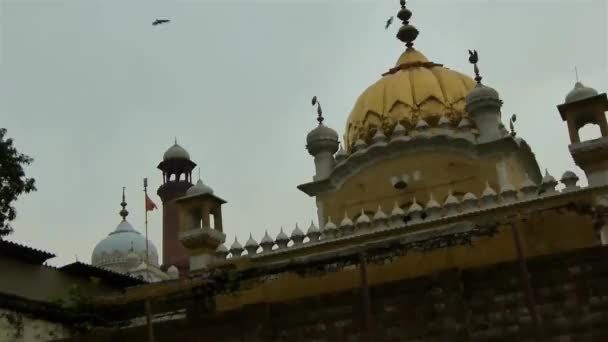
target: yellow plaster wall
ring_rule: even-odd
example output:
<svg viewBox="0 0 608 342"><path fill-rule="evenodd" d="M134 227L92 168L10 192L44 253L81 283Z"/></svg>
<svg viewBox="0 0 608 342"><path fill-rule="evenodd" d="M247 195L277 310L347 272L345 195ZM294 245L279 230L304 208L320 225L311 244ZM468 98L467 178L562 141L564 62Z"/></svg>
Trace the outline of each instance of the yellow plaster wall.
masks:
<svg viewBox="0 0 608 342"><path fill-rule="evenodd" d="M436 200L442 204L449 191L466 193L471 192L479 196L483 191L487 182L498 192L496 164L500 161L505 161L511 182L517 187L524 179L525 172L519 161L514 158L490 158L482 160L472 159L466 155L453 153L449 154L437 152L427 152L417 155L407 156L383 161L363 170L345 182L340 189L319 195L323 203L324 217L331 217L334 223L338 223L344 217L345 209L351 218L359 214L362 210L375 212L380 204L387 214L393 207L396 200L401 205L408 203L415 197L418 203L424 205L428 201L431 191ZM406 173L410 175L417 170L421 172L421 179L416 182L411 182L407 189L401 190L395 190L390 182L391 177Z"/></svg>
<svg viewBox="0 0 608 342"><path fill-rule="evenodd" d="M411 252L389 264L381 265L371 264L368 268L370 285L427 275L443 270L457 268L464 269L516 259L515 247L510 226L501 226L496 236L478 239L472 246L459 246L425 253L419 252ZM360 281L358 268L354 268L317 277L301 277L297 275L289 274L250 289L234 294L216 297L218 310L222 311L234 309L247 304L288 301L299 298L341 291L359 287ZM555 212L547 212L538 215L519 226L523 249L525 256L535 256L591 246L596 242L591 220L569 212L560 214Z"/></svg>

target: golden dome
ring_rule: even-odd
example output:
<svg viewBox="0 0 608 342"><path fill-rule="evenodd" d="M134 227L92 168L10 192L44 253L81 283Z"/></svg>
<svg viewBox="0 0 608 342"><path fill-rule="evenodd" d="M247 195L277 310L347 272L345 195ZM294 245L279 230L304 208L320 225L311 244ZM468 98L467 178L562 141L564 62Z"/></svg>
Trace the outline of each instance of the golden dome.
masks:
<svg viewBox="0 0 608 342"><path fill-rule="evenodd" d="M406 127L413 127L419 119L434 122L444 115L455 121L467 115L465 108L465 97L475 86L476 82L468 76L429 61L423 54L413 48L407 48L397 61L396 66L383 75L381 79L366 89L358 99L347 121L345 136L345 144L349 149L358 138L369 142L378 127L382 127L388 134L397 122L401 122Z"/></svg>

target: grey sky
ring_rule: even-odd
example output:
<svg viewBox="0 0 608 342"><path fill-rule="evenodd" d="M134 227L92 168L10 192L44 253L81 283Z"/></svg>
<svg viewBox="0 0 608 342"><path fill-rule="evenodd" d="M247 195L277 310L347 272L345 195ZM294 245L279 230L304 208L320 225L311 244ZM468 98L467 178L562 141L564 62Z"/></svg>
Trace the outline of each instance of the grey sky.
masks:
<svg viewBox="0 0 608 342"><path fill-rule="evenodd" d="M156 190L162 179L156 166L175 136L201 167L202 179L229 202L224 206L225 229L230 244L236 232L242 242L252 232L258 241L266 228L275 236L282 224L289 234L297 221L304 230L316 215L315 201L295 188L298 184L310 181L315 167L304 147L306 133L316 125L310 98L316 94L323 104L327 124L342 134L346 118L359 94L395 63L404 46L393 37L399 25L398 20L385 32L384 21L398 10L398 0L368 1L117 1L14 1L0 2L0 118L19 149L35 158L27 173L37 179L39 191L19 199L16 232L9 238L59 254L54 264L70 263L77 254L80 260L89 262L93 246L117 226L121 187L126 186L130 222L143 233L143 210L142 177L149 177L151 198L160 205ZM512 113L518 113L517 132L531 144L541 168L547 167L558 178L567 168L584 175L573 163L567 149L567 130L556 109L575 82L574 65L578 66L581 81L603 92L608 90L606 7L605 0L523 1L411 1L412 22L421 32L415 45L431 60L471 75L467 49L478 49L485 83L498 89L504 101L503 122ZM150 236L161 250L161 211L150 213ZM159 16L173 19L171 24L152 28L151 21Z"/></svg>

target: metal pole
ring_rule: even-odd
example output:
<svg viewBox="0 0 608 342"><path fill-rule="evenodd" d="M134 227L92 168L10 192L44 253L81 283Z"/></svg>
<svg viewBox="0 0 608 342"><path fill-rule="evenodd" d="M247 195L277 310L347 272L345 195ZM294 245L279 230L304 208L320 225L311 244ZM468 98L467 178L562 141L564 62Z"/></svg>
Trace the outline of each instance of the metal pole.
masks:
<svg viewBox="0 0 608 342"><path fill-rule="evenodd" d="M145 197L144 200L145 206L144 204L145 218L145 228L146 250L146 271L147 281L150 281L149 266L149 251L148 234L147 199L147 178L144 178L144 193ZM154 342L154 335L151 316L151 307L150 300L146 298L145 305L146 320L148 331L148 342Z"/></svg>
<svg viewBox="0 0 608 342"><path fill-rule="evenodd" d="M149 265L149 252L148 231L148 217L147 212L148 214L147 205L147 178L144 178L144 189L145 199L144 197L145 205L145 227L146 249L146 271L147 281L150 282Z"/></svg>
<svg viewBox="0 0 608 342"><path fill-rule="evenodd" d="M154 342L154 335L151 317L151 306L150 301L151 300L147 299L145 301L145 305L146 319L148 331L148 342Z"/></svg>
<svg viewBox="0 0 608 342"><path fill-rule="evenodd" d="M542 319L538 312L533 289L530 280L526 260L521 247L521 241L517 226L514 222L511 222L511 227L518 260L520 268L520 274L521 276L529 312L536 327L537 340L541 342L545 341L544 333L542 323Z"/></svg>
<svg viewBox="0 0 608 342"><path fill-rule="evenodd" d="M367 266L365 256L362 251L359 255L360 270L361 286L362 297L363 303L363 312L365 317L366 337L368 342L374 342L373 335L371 304L367 274Z"/></svg>

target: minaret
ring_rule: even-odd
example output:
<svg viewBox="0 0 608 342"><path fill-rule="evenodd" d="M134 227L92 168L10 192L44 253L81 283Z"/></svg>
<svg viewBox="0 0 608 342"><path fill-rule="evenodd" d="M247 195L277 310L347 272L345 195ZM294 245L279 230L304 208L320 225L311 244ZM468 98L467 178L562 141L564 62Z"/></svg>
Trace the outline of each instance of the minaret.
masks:
<svg viewBox="0 0 608 342"><path fill-rule="evenodd" d="M181 273L189 271L189 254L187 249L183 246L178 237L180 224L178 208L175 200L185 195L187 190L192 186L192 170L196 167L195 163L191 161L188 152L176 143L166 151L163 157L163 161L157 167L163 172L163 183L158 189L157 193L163 203L163 243L162 247L163 253L162 269L164 270L169 266L174 265L179 269Z"/></svg>
<svg viewBox="0 0 608 342"><path fill-rule="evenodd" d="M478 143L485 143L497 140L503 138L505 135L502 128L501 113L502 100L500 100L498 92L494 89L483 84L477 64L479 62L477 51L469 51L469 62L474 65L474 71L476 75L475 79L477 83L476 87L467 95L465 108L472 120L474 121L479 133L478 138Z"/></svg>
<svg viewBox="0 0 608 342"><path fill-rule="evenodd" d="M581 82L576 82L574 89L565 97L565 103L558 105L558 109L561 115L562 120L567 122L571 144L569 146L570 152L575 162L586 174L589 186L595 186L608 184L608 126L605 114L608 109L608 98L606 93L599 94L595 89L584 86ZM581 142L578 130L587 124L595 124L599 126L601 134L601 138Z"/></svg>
<svg viewBox="0 0 608 342"><path fill-rule="evenodd" d="M307 143L306 147L310 155L314 156L314 160L316 172L313 178L314 182L328 178L335 164L334 154L338 151L339 144L337 132L323 124L324 119L322 115L322 106L315 95L312 100L312 105L317 107L317 112L318 116L317 120L319 123L317 127L310 132L308 134L306 139Z"/></svg>
<svg viewBox="0 0 608 342"><path fill-rule="evenodd" d="M322 110L321 105L316 96L312 97L312 105L317 106L318 122L318 126L308 133L306 140L307 144L306 147L310 155L314 156L315 170L315 174L312 181L320 181L329 178L336 162L334 155L338 150L339 144L338 135L336 131L328 127L323 124L324 119L322 115ZM320 197L316 196L316 200L318 220L322 227L325 221L325 215L323 211L323 203Z"/></svg>

